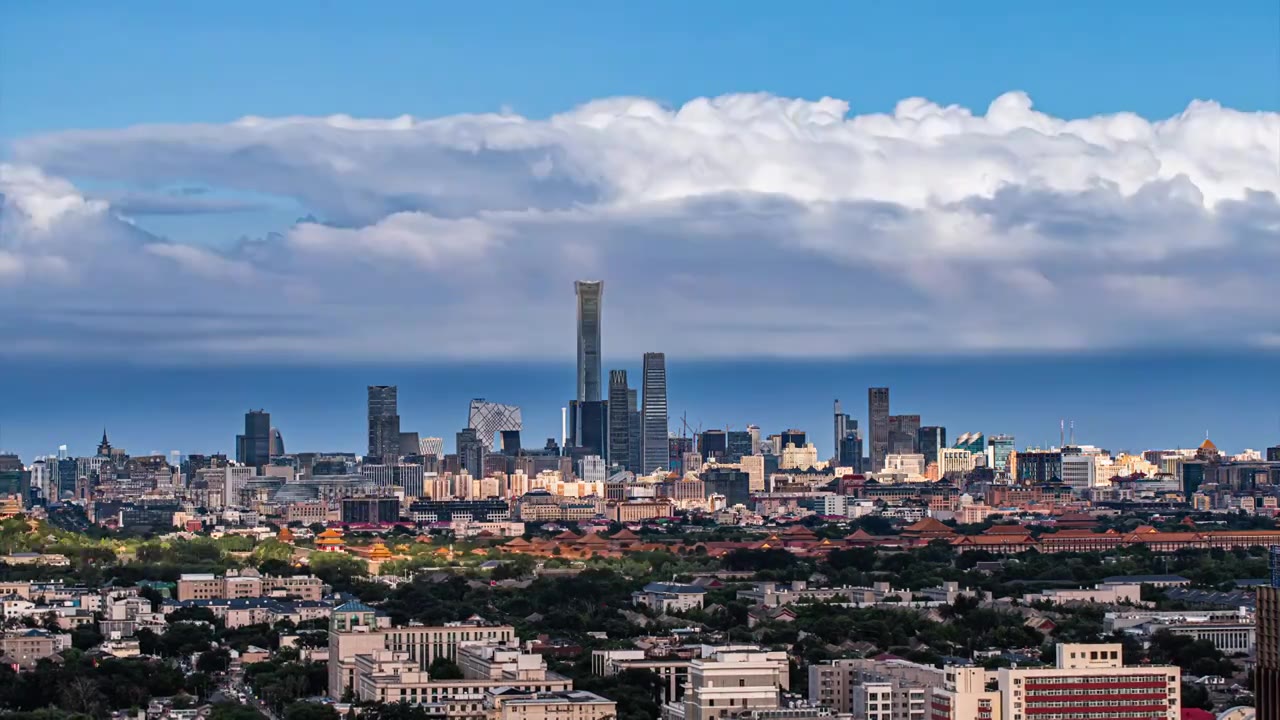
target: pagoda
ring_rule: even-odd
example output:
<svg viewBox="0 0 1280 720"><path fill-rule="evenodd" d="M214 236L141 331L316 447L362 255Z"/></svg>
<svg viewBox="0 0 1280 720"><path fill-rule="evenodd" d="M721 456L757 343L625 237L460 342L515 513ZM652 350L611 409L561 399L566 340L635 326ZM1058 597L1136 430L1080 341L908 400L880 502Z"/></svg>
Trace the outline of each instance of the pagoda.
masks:
<svg viewBox="0 0 1280 720"><path fill-rule="evenodd" d="M334 528L329 528L319 534L315 539L316 550L322 552L342 552L345 548L345 542L340 531Z"/></svg>

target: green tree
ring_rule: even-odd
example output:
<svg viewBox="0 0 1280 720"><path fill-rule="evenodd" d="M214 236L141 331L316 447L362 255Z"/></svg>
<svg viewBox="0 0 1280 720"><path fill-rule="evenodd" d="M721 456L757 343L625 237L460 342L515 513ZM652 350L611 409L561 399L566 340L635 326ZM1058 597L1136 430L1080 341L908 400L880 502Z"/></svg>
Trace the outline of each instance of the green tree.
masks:
<svg viewBox="0 0 1280 720"><path fill-rule="evenodd" d="M464 675L460 667L446 656L438 656L431 662L428 672L432 680L450 680L463 679Z"/></svg>
<svg viewBox="0 0 1280 720"><path fill-rule="evenodd" d="M284 713L284 720L340 720L339 715L331 705L309 702L294 702L287 706Z"/></svg>

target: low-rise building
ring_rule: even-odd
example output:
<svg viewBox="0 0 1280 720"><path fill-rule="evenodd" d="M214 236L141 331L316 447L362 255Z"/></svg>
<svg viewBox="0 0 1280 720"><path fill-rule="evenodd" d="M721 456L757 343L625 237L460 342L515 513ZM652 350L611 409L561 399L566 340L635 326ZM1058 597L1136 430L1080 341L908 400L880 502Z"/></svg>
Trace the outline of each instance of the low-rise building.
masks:
<svg viewBox="0 0 1280 720"><path fill-rule="evenodd" d="M53 633L40 629L19 630L0 635L0 664L10 665L20 670L33 669L41 659L53 657L63 650L71 646L70 635Z"/></svg>
<svg viewBox="0 0 1280 720"><path fill-rule="evenodd" d="M674 611L682 611L702 608L706 589L697 585L653 582L646 585L640 590L632 593L633 605L645 606L663 613Z"/></svg>

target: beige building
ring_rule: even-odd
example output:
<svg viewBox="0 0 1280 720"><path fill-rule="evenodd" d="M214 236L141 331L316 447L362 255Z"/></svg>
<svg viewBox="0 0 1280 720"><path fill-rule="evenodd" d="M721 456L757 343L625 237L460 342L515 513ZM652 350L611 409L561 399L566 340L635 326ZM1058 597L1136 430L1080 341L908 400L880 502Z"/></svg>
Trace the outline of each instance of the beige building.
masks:
<svg viewBox="0 0 1280 720"><path fill-rule="evenodd" d="M868 720L932 720L926 712L931 688L943 685L944 671L931 667L897 659L884 661L869 659L841 659L810 666L808 676L808 698L811 703L822 705L840 713L851 713L856 717Z"/></svg>
<svg viewBox="0 0 1280 720"><path fill-rule="evenodd" d="M324 593L323 581L313 576L260 576L256 570L247 569L239 571L229 571L223 578L212 574L182 574L177 584L177 597L178 601L214 599L241 599L261 597L293 598L306 601L319 601Z"/></svg>
<svg viewBox="0 0 1280 720"><path fill-rule="evenodd" d="M578 690L566 690L553 692L523 693L517 691L495 692L486 696L486 720L604 720L617 717L616 702L590 692Z"/></svg>
<svg viewBox="0 0 1280 720"><path fill-rule="evenodd" d="M631 500L608 505L608 517L615 522L623 523L638 522L649 519L664 517L670 517L673 513L673 504L668 501Z"/></svg>
<svg viewBox="0 0 1280 720"><path fill-rule="evenodd" d="M384 617L378 616L373 608L358 602L350 602L333 609L330 622L328 671L330 698L341 699L348 689L369 695L369 699L381 698L384 689L393 702L402 696L416 695L429 680L425 672L437 657L445 657L456 661L460 644L474 642L509 643L515 640L514 628L508 625L493 625L478 621L437 626L421 626L389 627ZM379 679L368 677L363 691L357 688L357 661L360 656L371 656L384 650L393 654L379 656L378 662L398 662L395 667L385 666L386 672L378 671ZM411 673L419 673L402 681L397 678ZM372 665L365 672L373 673Z"/></svg>
<svg viewBox="0 0 1280 720"><path fill-rule="evenodd" d="M1124 666L1122 644L1058 644L1055 668L1003 668L998 671L1002 720L1031 720L1059 715L1063 717L1131 717L1179 719L1181 710L1180 668L1170 666Z"/></svg>
<svg viewBox="0 0 1280 720"><path fill-rule="evenodd" d="M4 664L16 665L20 670L33 669L39 660L52 656L70 646L70 636L52 633L38 629L31 629L6 633L0 636L0 656Z"/></svg>
<svg viewBox="0 0 1280 720"><path fill-rule="evenodd" d="M933 688L929 702L932 714L930 720L1002 720L1001 692L993 687L992 673L977 667L947 667L943 669L944 678L942 686Z"/></svg>
<svg viewBox="0 0 1280 720"><path fill-rule="evenodd" d="M721 651L704 658L695 659L691 664L683 700L666 704L663 709L663 720L708 720L736 716L753 711L778 709L780 704L780 693L789 689L789 661L785 651Z"/></svg>

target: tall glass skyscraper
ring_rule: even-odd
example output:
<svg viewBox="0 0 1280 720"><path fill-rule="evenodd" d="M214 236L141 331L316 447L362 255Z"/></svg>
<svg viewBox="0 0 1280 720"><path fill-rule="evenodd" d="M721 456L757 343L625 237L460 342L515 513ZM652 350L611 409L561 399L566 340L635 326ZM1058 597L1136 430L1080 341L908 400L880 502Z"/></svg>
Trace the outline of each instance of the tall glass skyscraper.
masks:
<svg viewBox="0 0 1280 720"><path fill-rule="evenodd" d="M631 438L630 415L628 398L630 394L626 370L611 370L609 375L608 416L608 437L607 462L627 469L631 468L631 455L630 442Z"/></svg>
<svg viewBox="0 0 1280 720"><path fill-rule="evenodd" d="M870 471L877 472L883 470L885 457L889 453L890 440L889 409L890 411L889 388L885 387L874 387L868 389L868 414L869 456L871 463Z"/></svg>
<svg viewBox="0 0 1280 720"><path fill-rule="evenodd" d="M262 410L248 411L244 417L244 434L237 437L237 461L245 465L261 468L269 462L270 456L271 426L270 428L270 414Z"/></svg>
<svg viewBox="0 0 1280 720"><path fill-rule="evenodd" d="M601 387L601 322L603 281L575 281L575 291L578 300L577 321L577 394L576 399L580 402L597 402L602 400Z"/></svg>
<svg viewBox="0 0 1280 720"><path fill-rule="evenodd" d="M397 386L368 386L368 400L367 404L368 418L368 456L381 458L385 464L394 464L400 456L399 446L400 422L397 407Z"/></svg>
<svg viewBox="0 0 1280 720"><path fill-rule="evenodd" d="M641 397L642 401L641 413L642 417L643 448L642 452L643 467L636 472L650 473L658 469L668 469L670 461L670 448L668 440L668 413L665 357L664 353L645 353L643 357L643 381Z"/></svg>

